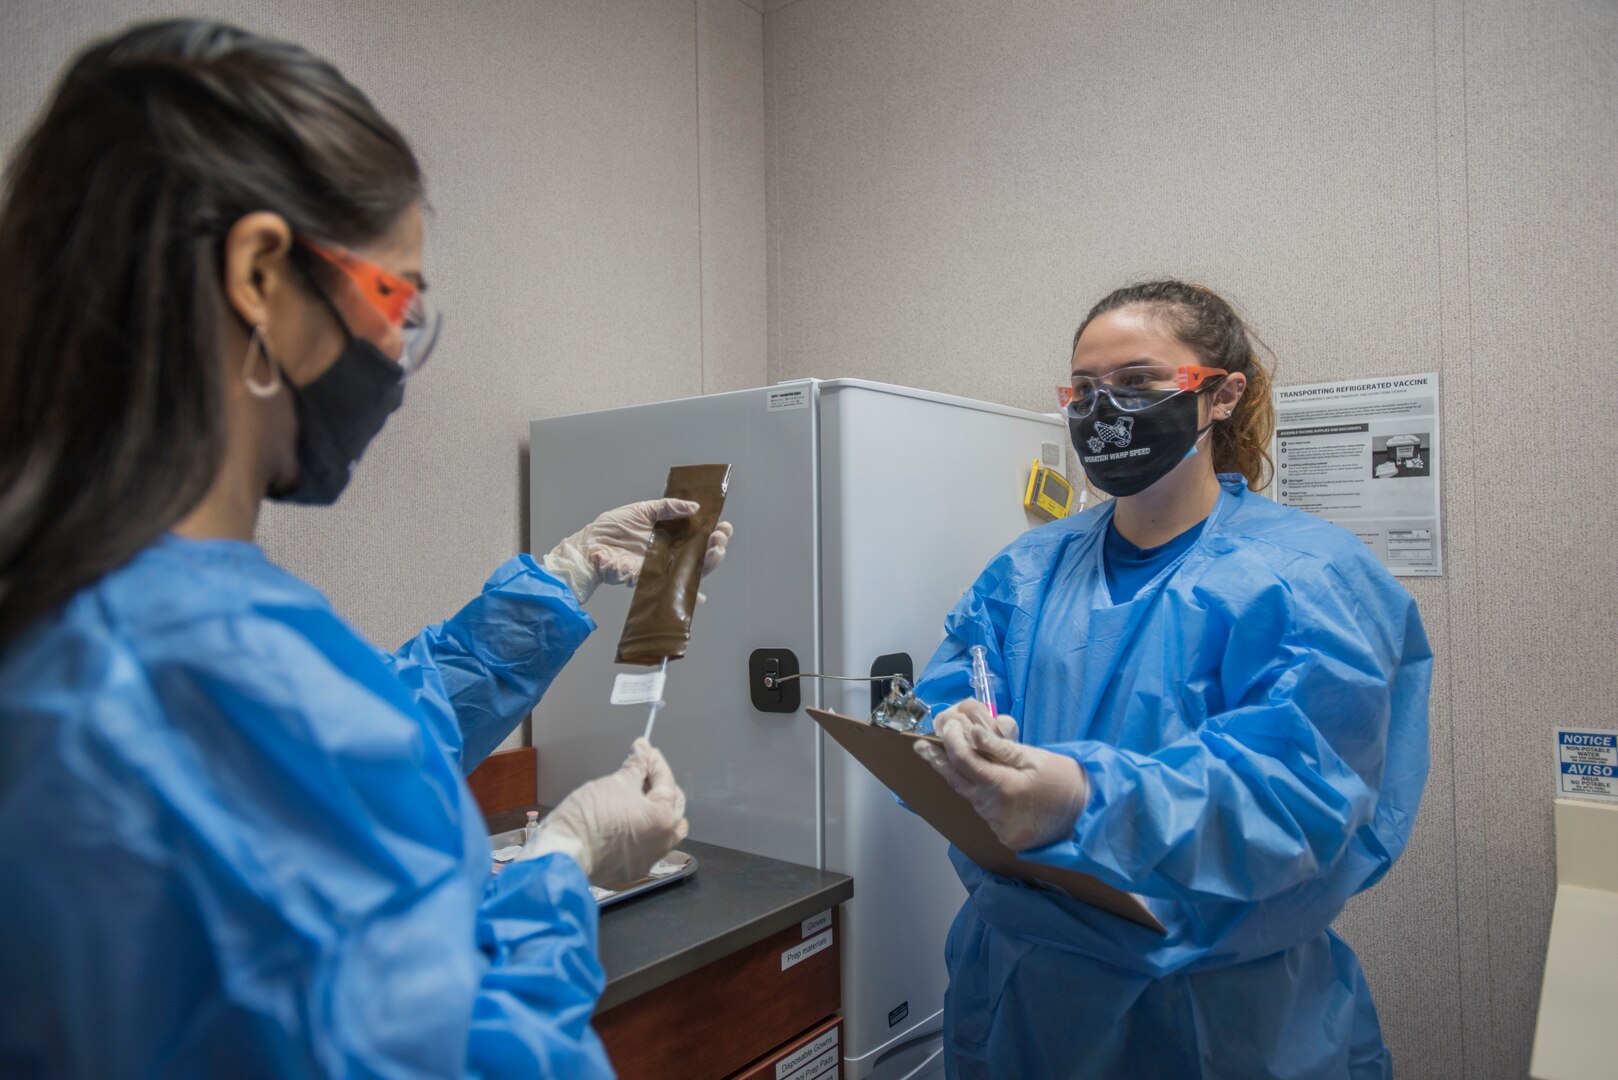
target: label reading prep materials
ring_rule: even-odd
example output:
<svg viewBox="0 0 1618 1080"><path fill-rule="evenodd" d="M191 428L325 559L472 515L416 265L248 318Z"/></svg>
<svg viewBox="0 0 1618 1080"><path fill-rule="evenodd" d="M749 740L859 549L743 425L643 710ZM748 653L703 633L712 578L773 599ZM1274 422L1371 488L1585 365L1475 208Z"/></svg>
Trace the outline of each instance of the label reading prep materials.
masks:
<svg viewBox="0 0 1618 1080"><path fill-rule="evenodd" d="M781 970L785 971L807 959L831 947L833 935L833 931L828 929L814 937L806 940L782 953Z"/></svg>
<svg viewBox="0 0 1618 1080"><path fill-rule="evenodd" d="M1555 732L1557 761L1557 797L1586 799L1618 803L1618 730L1583 728L1556 728Z"/></svg>

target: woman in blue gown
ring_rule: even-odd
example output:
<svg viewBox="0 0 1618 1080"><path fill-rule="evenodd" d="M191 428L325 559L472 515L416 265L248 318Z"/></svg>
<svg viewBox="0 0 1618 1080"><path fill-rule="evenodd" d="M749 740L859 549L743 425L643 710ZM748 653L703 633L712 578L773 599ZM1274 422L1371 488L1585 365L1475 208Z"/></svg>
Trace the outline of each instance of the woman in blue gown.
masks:
<svg viewBox="0 0 1618 1080"><path fill-rule="evenodd" d="M1062 393L1073 439L1090 484L1116 497L1084 513L1026 533L996 556L946 621L947 636L915 690L933 709L943 748L917 747L1022 858L1080 871L1142 897L1168 932L1159 934L1080 903L988 873L951 851L969 895L947 940L946 1062L951 1077L1390 1077L1392 1067L1356 955L1329 927L1349 897L1379 881L1408 843L1428 769L1427 704L1432 656L1413 600L1352 533L1261 497L1273 420L1269 381L1245 324L1223 299L1202 286L1164 280L1122 288L1097 303L1075 335L1071 380ZM972 699L970 647L986 648L998 717Z"/></svg>
<svg viewBox="0 0 1618 1080"><path fill-rule="evenodd" d="M596 585L635 577L654 521L691 514L695 505L668 499L611 510L542 558L511 558L461 612L389 653L365 642L318 591L272 564L252 539L262 499L329 504L433 347L438 325L422 274L422 175L405 140L338 71L300 48L217 24L182 20L141 25L82 52L11 161L0 215L0 737L0 1076L610 1076L590 1018L603 984L590 882L634 878L685 835L684 799L661 753L639 741L623 767L564 798L519 860L492 878L487 830L463 778L525 716L594 625L582 606ZM718 564L729 527L711 537L706 569Z"/></svg>

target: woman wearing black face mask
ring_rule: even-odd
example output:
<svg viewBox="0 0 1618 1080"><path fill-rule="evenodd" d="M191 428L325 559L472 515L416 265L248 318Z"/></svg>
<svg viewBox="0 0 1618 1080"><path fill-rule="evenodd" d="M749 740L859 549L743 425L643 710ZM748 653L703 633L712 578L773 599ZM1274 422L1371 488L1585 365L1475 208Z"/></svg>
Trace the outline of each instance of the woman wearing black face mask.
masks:
<svg viewBox="0 0 1618 1080"><path fill-rule="evenodd" d="M609 1074L589 1019L604 979L595 955L596 910L586 875L607 883L636 877L684 836L683 797L660 753L641 741L622 769L569 795L516 862L493 880L483 821L462 779L529 711L593 625L581 606L596 584L633 579L655 520L691 514L695 505L665 499L610 511L545 557L508 560L463 611L389 654L364 642L315 590L272 565L251 541L262 498L329 504L431 350L438 326L422 275L422 176L406 141L338 71L301 49L215 23L176 21L140 25L81 53L10 164L0 218L0 734L0 1074L13 1075ZM729 526L712 537L706 569L719 564Z"/></svg>
<svg viewBox="0 0 1618 1080"><path fill-rule="evenodd" d="M999 555L946 622L947 638L915 689L933 707L944 750L917 747L1022 858L1077 870L1144 897L1167 934L1134 926L1075 901L995 876L952 853L970 895L949 935L946 1060L951 1077L1387 1077L1392 1070L1367 985L1353 952L1327 928L1350 896L1378 881L1407 844L1427 772L1427 696L1432 658L1412 599L1351 533L1260 497L1273 421L1268 379L1241 318L1208 288L1163 280L1121 289L1099 302L1077 331L1064 399L1074 443L1091 484L1117 497L1085 513L1025 534ZM969 649L983 645L996 680L997 718L971 698Z"/></svg>

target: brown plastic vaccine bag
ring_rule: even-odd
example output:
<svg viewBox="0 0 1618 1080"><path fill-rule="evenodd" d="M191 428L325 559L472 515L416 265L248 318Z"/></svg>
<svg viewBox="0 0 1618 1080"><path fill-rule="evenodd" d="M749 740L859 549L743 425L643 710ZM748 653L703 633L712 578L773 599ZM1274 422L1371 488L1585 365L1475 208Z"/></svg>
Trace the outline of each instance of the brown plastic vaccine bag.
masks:
<svg viewBox="0 0 1618 1080"><path fill-rule="evenodd" d="M683 658L687 647L708 540L720 519L732 469L729 464L677 466L669 471L664 497L693 501L701 506L694 516L657 523L635 590L617 650L617 663L657 666L662 660Z"/></svg>

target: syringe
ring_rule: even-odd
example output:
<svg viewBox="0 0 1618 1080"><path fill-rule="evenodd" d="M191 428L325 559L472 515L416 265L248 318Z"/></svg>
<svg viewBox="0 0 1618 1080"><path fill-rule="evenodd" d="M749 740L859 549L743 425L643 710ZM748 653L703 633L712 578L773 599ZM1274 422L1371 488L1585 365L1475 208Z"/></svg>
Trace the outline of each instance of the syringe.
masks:
<svg viewBox="0 0 1618 1080"><path fill-rule="evenodd" d="M972 668L970 680L974 697L988 709L991 718L997 716L990 677L987 667L985 647L973 644L970 649Z"/></svg>

